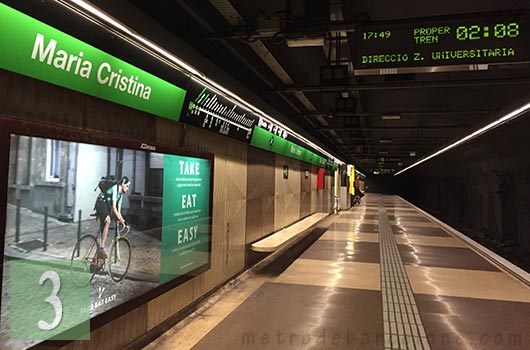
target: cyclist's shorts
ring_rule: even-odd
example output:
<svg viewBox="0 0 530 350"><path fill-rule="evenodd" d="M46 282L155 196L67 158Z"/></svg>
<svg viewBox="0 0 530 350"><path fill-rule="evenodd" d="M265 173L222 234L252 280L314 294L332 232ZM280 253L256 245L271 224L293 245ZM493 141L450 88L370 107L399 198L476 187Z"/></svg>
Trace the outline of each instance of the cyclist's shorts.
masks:
<svg viewBox="0 0 530 350"><path fill-rule="evenodd" d="M95 204L96 214L99 221L102 226L104 225L104 222L108 215L109 217L111 213L111 206L109 202L107 201L98 199Z"/></svg>

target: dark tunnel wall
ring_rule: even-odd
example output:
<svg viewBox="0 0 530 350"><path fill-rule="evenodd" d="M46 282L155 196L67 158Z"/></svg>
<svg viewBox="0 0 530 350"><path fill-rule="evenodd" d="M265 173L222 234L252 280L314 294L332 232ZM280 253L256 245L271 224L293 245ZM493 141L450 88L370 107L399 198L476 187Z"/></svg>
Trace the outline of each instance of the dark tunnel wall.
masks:
<svg viewBox="0 0 530 350"><path fill-rule="evenodd" d="M397 177L398 194L422 208L526 270L530 272L530 143L529 139L530 129L530 112L510 123L506 124L468 144L456 148Z"/></svg>
<svg viewBox="0 0 530 350"><path fill-rule="evenodd" d="M396 192L395 181L395 177L392 175L368 175L365 181L365 188L366 192L372 193L391 194L395 194Z"/></svg>

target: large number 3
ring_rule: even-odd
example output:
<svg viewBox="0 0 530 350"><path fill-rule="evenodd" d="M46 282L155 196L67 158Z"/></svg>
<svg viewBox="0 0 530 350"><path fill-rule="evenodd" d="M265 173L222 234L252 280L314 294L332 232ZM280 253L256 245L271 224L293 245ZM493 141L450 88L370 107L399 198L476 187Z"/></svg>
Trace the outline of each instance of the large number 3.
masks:
<svg viewBox="0 0 530 350"><path fill-rule="evenodd" d="M48 279L52 282L53 290L50 296L45 299L45 302L50 303L54 307L55 311L55 318L51 324L45 321L41 320L38 321L38 327L42 330L51 330L57 327L61 321L62 317L62 305L61 301L57 295L61 287L61 283L59 275L54 271L45 271L41 276L39 281L39 285L43 285L46 280Z"/></svg>

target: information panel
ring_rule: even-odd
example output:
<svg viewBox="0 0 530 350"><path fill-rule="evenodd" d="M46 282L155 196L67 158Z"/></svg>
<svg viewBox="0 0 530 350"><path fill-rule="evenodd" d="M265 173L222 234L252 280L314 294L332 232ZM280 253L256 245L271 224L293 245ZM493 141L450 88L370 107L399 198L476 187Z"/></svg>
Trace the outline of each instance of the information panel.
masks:
<svg viewBox="0 0 530 350"><path fill-rule="evenodd" d="M180 121L204 129L230 137L246 143L250 143L254 126L258 124L259 117L251 113L217 93L205 87L198 82L192 81L189 87L184 104Z"/></svg>
<svg viewBox="0 0 530 350"><path fill-rule="evenodd" d="M372 26L361 26L355 30L354 63L356 69L365 69L459 65L525 62L530 61L530 15L526 12L471 15L461 18L445 18L418 20L409 20L398 23L379 24Z"/></svg>

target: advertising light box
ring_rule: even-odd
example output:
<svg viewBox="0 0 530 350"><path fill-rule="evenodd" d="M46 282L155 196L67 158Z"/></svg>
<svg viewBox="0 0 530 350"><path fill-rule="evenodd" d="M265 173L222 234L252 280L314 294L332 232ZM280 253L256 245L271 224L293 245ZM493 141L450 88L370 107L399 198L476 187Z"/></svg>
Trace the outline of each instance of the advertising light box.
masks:
<svg viewBox="0 0 530 350"><path fill-rule="evenodd" d="M0 118L0 168L2 172L0 187L0 232L4 232L0 245L3 250L2 291L0 327L0 348L4 350L20 350L47 339L86 339L91 328L106 323L171 288L209 269L211 258L211 230L213 157L209 154L194 153L102 135ZM127 227L115 224L122 216ZM110 218L109 229L104 228Z"/></svg>

